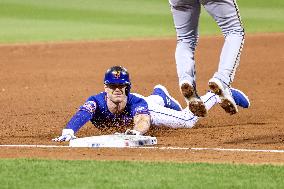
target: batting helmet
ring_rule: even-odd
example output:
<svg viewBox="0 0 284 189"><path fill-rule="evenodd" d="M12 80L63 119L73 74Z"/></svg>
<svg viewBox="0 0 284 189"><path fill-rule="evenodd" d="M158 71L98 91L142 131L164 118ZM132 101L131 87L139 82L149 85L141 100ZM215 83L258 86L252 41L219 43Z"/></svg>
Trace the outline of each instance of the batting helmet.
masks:
<svg viewBox="0 0 284 189"><path fill-rule="evenodd" d="M126 95L128 95L130 91L131 85L129 74L127 70L124 67L120 66L113 66L106 71L104 79L104 84L108 85L109 84L116 84L127 85L126 90Z"/></svg>

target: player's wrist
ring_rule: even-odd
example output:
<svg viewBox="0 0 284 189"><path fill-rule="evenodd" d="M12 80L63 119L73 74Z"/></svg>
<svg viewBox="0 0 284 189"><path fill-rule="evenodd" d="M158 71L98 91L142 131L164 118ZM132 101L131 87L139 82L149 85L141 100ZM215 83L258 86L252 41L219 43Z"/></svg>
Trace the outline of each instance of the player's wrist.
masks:
<svg viewBox="0 0 284 189"><path fill-rule="evenodd" d="M74 134L75 134L73 129L63 129L62 131L62 135L69 135L74 136Z"/></svg>

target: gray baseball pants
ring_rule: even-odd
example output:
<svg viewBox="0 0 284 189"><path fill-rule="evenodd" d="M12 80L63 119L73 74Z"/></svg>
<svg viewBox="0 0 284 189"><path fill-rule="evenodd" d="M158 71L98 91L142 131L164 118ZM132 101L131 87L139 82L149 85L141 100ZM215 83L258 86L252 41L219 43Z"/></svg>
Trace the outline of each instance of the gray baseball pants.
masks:
<svg viewBox="0 0 284 189"><path fill-rule="evenodd" d="M194 55L198 39L198 25L201 7L201 4L205 9L213 18L221 29L225 39L223 47L220 56L218 71L214 75L213 77L218 79L228 86L230 86L234 78L236 70L239 64L241 51L244 43L244 29L242 26L238 8L235 0L169 0L170 5L177 36L177 44L175 56L178 76L180 85L186 81L195 86L196 75Z"/></svg>

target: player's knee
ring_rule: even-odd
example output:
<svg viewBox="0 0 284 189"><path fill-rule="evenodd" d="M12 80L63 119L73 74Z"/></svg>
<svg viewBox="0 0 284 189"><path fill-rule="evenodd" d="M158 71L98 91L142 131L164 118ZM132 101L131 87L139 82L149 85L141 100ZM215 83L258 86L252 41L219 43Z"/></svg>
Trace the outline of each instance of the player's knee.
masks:
<svg viewBox="0 0 284 189"><path fill-rule="evenodd" d="M184 1L180 0L169 0L170 5L175 7L178 6L182 5L182 2Z"/></svg>
<svg viewBox="0 0 284 189"><path fill-rule="evenodd" d="M226 29L222 29L222 32L224 36L233 35L241 37L239 38L244 38L245 34L244 28L242 26L238 26L240 27Z"/></svg>

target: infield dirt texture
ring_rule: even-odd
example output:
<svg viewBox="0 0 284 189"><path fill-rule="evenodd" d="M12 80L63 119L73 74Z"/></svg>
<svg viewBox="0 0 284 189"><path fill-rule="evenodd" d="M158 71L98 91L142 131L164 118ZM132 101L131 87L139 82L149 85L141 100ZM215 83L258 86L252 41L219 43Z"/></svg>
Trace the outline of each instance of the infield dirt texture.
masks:
<svg viewBox="0 0 284 189"><path fill-rule="evenodd" d="M175 41L174 37L170 39L145 40L80 42L64 43L47 43L27 45L23 44L0 45L0 101L1 105L0 114L0 144L28 144L65 145L69 143L55 143L50 140L59 135L66 123L88 97L103 90L103 75L107 68L114 65L123 65L130 71L132 82L132 92L136 92L146 95L150 94L155 84L162 84L166 86L171 94L185 107L185 103L179 91L174 60ZM242 90L248 95L251 101L251 107L247 109L241 109L237 115L229 116L218 105L209 111L209 116L203 119L192 129L158 129L152 128L148 134L158 137L158 147L182 147L237 148L271 150L284 150L284 73L284 58L283 51L284 33L267 34L247 35L240 63L233 86ZM183 150L139 149L100 149L34 148L18 148L0 147L0 158L23 158L70 159L127 160L200 162L270 163L284 164L284 153L254 152L227 152L207 150L203 151ZM201 37L197 50L197 84L199 93L203 94L208 90L207 83L217 68L219 55L223 40L221 37ZM78 132L78 137L104 134L109 133L97 129L89 123Z"/></svg>

